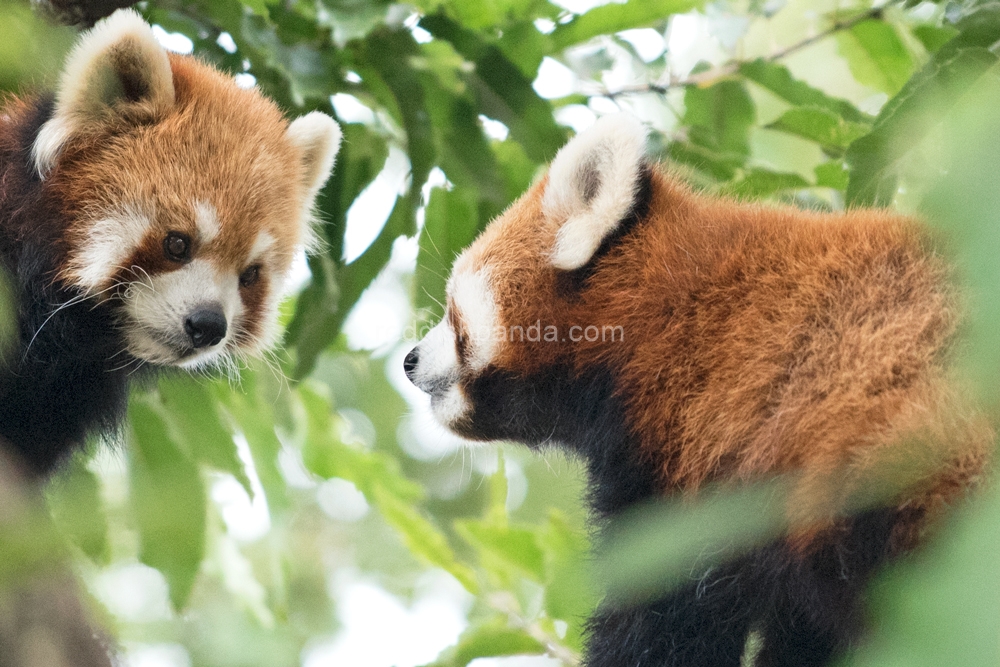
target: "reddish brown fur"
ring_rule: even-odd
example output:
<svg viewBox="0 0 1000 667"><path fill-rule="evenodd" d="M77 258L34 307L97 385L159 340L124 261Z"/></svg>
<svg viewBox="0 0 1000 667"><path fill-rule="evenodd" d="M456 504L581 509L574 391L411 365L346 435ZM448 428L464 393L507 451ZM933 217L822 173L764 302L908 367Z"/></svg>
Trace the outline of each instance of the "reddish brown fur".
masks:
<svg viewBox="0 0 1000 667"><path fill-rule="evenodd" d="M650 216L600 260L580 293L567 295L548 259L558 226L540 212L544 179L483 233L467 253L474 269L487 268L503 326L556 325L563 337L571 325L623 326L624 342L504 343L491 363L515 374L531 373L558 363L581 371L598 366L610 368L628 411L629 426L658 472L663 489L694 492L707 481L749 481L784 472L799 474L789 512L804 541L850 502L850 496L879 483L896 492L900 504L913 510L914 521L897 529L900 546L912 544L922 530L925 510L937 511L978 478L987 459L991 432L957 395L946 367L959 316L944 262L935 254L922 227L911 219L884 211L859 210L840 214L813 213L787 207L751 205L696 195L668 175L654 173Z"/></svg>

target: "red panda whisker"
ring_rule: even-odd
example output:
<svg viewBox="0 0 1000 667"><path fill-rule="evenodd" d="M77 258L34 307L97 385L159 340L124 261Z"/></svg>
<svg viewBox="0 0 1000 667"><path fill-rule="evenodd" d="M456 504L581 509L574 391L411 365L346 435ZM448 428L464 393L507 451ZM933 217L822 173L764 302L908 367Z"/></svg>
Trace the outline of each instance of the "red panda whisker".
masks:
<svg viewBox="0 0 1000 667"><path fill-rule="evenodd" d="M102 294L112 288L108 288L99 292L91 294L84 293L73 297L55 308L45 319L35 332L25 348L22 357L22 362L25 361L32 345L46 325L50 322L55 315L67 308Z"/></svg>

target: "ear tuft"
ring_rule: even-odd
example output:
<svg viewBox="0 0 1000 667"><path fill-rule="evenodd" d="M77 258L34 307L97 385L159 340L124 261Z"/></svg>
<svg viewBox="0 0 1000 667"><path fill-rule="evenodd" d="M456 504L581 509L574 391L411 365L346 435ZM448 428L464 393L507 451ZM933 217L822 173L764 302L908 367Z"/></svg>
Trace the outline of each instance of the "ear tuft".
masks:
<svg viewBox="0 0 1000 667"><path fill-rule="evenodd" d="M327 181L338 153L342 135L339 125L328 115L315 110L290 122L287 134L290 141L302 151L302 159L304 179L310 202Z"/></svg>
<svg viewBox="0 0 1000 667"><path fill-rule="evenodd" d="M646 129L633 115L621 113L603 117L561 149L551 165L542 204L545 216L560 225L551 259L556 268L564 270L578 269L589 261L605 238L621 223L632 207L638 192L645 158Z"/></svg>
<svg viewBox="0 0 1000 667"><path fill-rule="evenodd" d="M73 136L95 130L119 116L148 121L162 116L172 108L175 99L172 72L166 52L157 40L149 25L134 10L118 10L82 35L67 59L57 92L54 116L41 128L33 148L34 161L40 175L44 178L54 165L65 143Z"/></svg>
<svg viewBox="0 0 1000 667"><path fill-rule="evenodd" d="M338 124L328 115L315 110L290 122L286 137L301 151L301 162L303 169L303 184L306 188L303 203L303 213L302 232L307 250L316 250L319 242L310 222L316 196L328 179L335 162L342 138L342 132Z"/></svg>

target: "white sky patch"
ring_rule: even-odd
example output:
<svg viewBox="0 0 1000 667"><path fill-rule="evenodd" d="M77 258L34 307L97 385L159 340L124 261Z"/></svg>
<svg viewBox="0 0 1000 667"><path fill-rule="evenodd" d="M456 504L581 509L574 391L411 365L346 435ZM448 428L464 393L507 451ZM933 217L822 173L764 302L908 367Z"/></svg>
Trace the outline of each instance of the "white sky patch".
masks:
<svg viewBox="0 0 1000 667"><path fill-rule="evenodd" d="M191 54L193 51L193 43L191 39L180 33L169 33L159 25L152 25L152 31L158 42L167 50L182 54Z"/></svg>
<svg viewBox="0 0 1000 667"><path fill-rule="evenodd" d="M394 344L402 337L411 308L409 296L402 288L396 277L389 279L376 279L352 310L343 327L350 348L358 350L377 350Z"/></svg>
<svg viewBox="0 0 1000 667"><path fill-rule="evenodd" d="M611 98L604 96L596 96L590 98L588 102L588 107L598 114L603 115L614 113L616 113L621 110L620 106Z"/></svg>
<svg viewBox="0 0 1000 667"><path fill-rule="evenodd" d="M229 534L238 541L243 543L254 542L267 534L271 526L270 514L262 485L253 462L248 442L242 434L238 433L234 436L237 452L250 482L253 498L248 496L243 486L231 474L217 473L217 477L211 488L211 497L219 508Z"/></svg>
<svg viewBox="0 0 1000 667"><path fill-rule="evenodd" d="M306 489L314 488L318 485L317 476L307 470L302 459L301 449L294 446L283 446L278 455L278 466L287 485L292 488Z"/></svg>
<svg viewBox="0 0 1000 667"><path fill-rule="evenodd" d="M91 585L95 595L107 608L110 612L120 619L129 622L140 623L167 620L173 617L170 605L167 582L158 570L137 562L118 563L99 574Z"/></svg>
<svg viewBox="0 0 1000 667"><path fill-rule="evenodd" d="M297 292L305 286L311 278L311 272L308 265L307 255L304 249L300 249L294 256L286 279L285 288L286 293L291 294Z"/></svg>
<svg viewBox="0 0 1000 667"><path fill-rule="evenodd" d="M365 517L369 511L369 505L363 493L350 481L339 478L332 478L319 485L316 494L317 503L325 514L332 519L345 522L355 522Z"/></svg>
<svg viewBox="0 0 1000 667"><path fill-rule="evenodd" d="M702 60L715 64L725 60L730 56L722 47L713 29L712 20L695 10L685 14L674 15L671 19L667 31L667 47L669 51L668 62L671 73L678 78L683 78L689 75L692 69Z"/></svg>
<svg viewBox="0 0 1000 667"><path fill-rule="evenodd" d="M484 115L479 115L478 117L483 127L484 132L487 137L500 141L505 141L509 134L509 129L504 123L490 118Z"/></svg>
<svg viewBox="0 0 1000 667"><path fill-rule="evenodd" d="M433 37L430 32L417 25L411 29L411 33L415 41L419 43L426 43L432 41Z"/></svg>
<svg viewBox="0 0 1000 667"><path fill-rule="evenodd" d="M536 92L542 97L548 99L555 99L565 97L575 92L577 78L573 71L553 58L545 56L539 67L537 76L532 85Z"/></svg>
<svg viewBox="0 0 1000 667"><path fill-rule="evenodd" d="M552 20L545 18L538 18L533 23L537 30L543 34L549 34L555 30L557 24Z"/></svg>
<svg viewBox="0 0 1000 667"><path fill-rule="evenodd" d="M179 644L165 643L161 644L126 644L121 667L190 667L192 663L187 650Z"/></svg>
<svg viewBox="0 0 1000 667"><path fill-rule="evenodd" d="M562 125L570 127L578 134L591 126L597 120L597 116L589 107L582 105L576 104L562 107L556 110L554 114L557 122Z"/></svg>
<svg viewBox="0 0 1000 667"><path fill-rule="evenodd" d="M382 170L370 185L355 199L347 213L347 221L344 239L344 259L348 264L358 258L374 241L384 226L392 210L397 196L405 192L410 170L410 164L407 155L397 147L392 146Z"/></svg>
<svg viewBox="0 0 1000 667"><path fill-rule="evenodd" d="M402 278L415 270L419 245L416 237L399 237L394 242L389 261L384 269L365 291L345 321L343 330L352 349L373 350L376 357L387 353L402 339L408 336L412 326L412 309L409 292L403 287Z"/></svg>
<svg viewBox="0 0 1000 667"><path fill-rule="evenodd" d="M666 42L662 34L651 28L642 28L623 31L617 34L619 37L630 43L642 60L647 63L652 61L662 55L666 48Z"/></svg>
<svg viewBox="0 0 1000 667"><path fill-rule="evenodd" d="M232 54L236 52L237 46L231 34L227 32L221 32L216 41L219 46L228 53Z"/></svg>
<svg viewBox="0 0 1000 667"><path fill-rule="evenodd" d="M346 93L338 93L331 96L331 103L338 117L342 122L349 123L360 123L366 125L372 125L375 121L375 115L373 111L354 96Z"/></svg>
<svg viewBox="0 0 1000 667"><path fill-rule="evenodd" d="M610 0L553 0L553 4L562 7L575 14L581 14L595 7L607 4L611 4ZM615 0L615 4L624 4L625 0Z"/></svg>
<svg viewBox="0 0 1000 667"><path fill-rule="evenodd" d="M347 70L344 77L345 81L356 84L361 83L362 77L357 73L353 71Z"/></svg>
<svg viewBox="0 0 1000 667"><path fill-rule="evenodd" d="M353 667L416 667L433 661L442 650L455 643L468 624L466 618L472 599L457 582L441 571L430 571L421 578L417 589L423 589L410 606L373 583L356 580L356 574L345 573L334 583L331 598L336 600L341 628L332 638L312 644L303 650L302 667L326 667L343 665ZM391 633L392 641L386 641L387 633Z"/></svg>
<svg viewBox="0 0 1000 667"><path fill-rule="evenodd" d="M239 73L234 76L235 84L242 89L252 89L256 84L256 78L252 74L246 73Z"/></svg>

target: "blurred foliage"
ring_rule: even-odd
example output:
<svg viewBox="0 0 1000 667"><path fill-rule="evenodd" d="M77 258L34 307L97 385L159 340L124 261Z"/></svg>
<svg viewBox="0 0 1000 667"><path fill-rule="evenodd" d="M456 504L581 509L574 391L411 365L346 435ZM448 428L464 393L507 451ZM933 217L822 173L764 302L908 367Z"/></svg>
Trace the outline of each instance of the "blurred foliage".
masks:
<svg viewBox="0 0 1000 667"><path fill-rule="evenodd" d="M129 430L120 446L94 447L70 463L46 490L51 521L0 528L0 577L5 581L68 553L97 610L128 652L151 646L174 647L193 666L305 664L345 626L341 581L373 582L408 604L418 604L428 571L446 572L462 593L468 622L460 636L432 664L462 667L478 657L543 654L564 665L578 661L585 619L599 595L594 578L616 594L641 595L662 591L705 552L724 556L759 543L781 529L768 487L680 507L666 506L616 533L619 547L591 566L579 467L554 453L535 455L513 446L459 451L425 446L436 439L412 412L399 367L406 344L441 313L445 279L456 253L533 181L574 129L621 107L651 124L653 153L694 184L709 191L830 210L872 204L922 212L939 225L971 294L966 367L988 406L998 406L1000 197L993 165L1000 161L1000 3L966 1L866 3L825 0L633 0L577 11L548 0L417 0L409 5L377 0L149 0L137 7L172 40L185 35L199 58L253 81L292 116L317 108L340 118L345 137L335 172L319 201L325 250L309 258L310 280L283 310L287 330L280 354L244 370L238 383L172 374L132 399ZM881 631L854 662L860 665L998 664L1000 496L990 491L918 559L891 573L875 590ZM26 0L0 3L0 89L18 92L52 85L74 34L33 16ZM388 286L407 291L406 330L376 344L344 332L353 309ZM383 219L361 206L366 193L392 191ZM405 182L387 188L393 155L405 156ZM367 224L371 243L348 258L348 240ZM257 528L239 523L249 513Z"/></svg>

